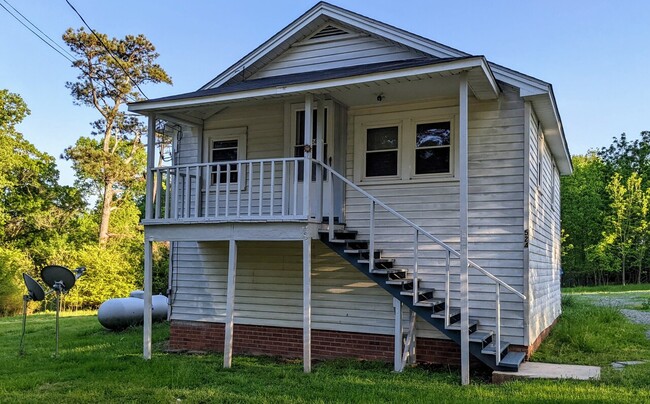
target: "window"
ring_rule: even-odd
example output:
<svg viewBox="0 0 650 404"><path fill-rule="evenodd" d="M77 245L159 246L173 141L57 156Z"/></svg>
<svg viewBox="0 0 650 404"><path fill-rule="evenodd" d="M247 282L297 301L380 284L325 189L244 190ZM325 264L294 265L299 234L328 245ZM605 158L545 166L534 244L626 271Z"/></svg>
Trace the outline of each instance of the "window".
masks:
<svg viewBox="0 0 650 404"><path fill-rule="evenodd" d="M408 111L398 111L354 116L354 180L358 182L373 182L382 183L400 181L412 181L416 182L445 181L455 177L458 150L453 146L457 143L455 127L456 119L449 107L445 112L435 109L419 109Z"/></svg>
<svg viewBox="0 0 650 404"><path fill-rule="evenodd" d="M390 127L368 128L366 134L366 144L365 177L394 176L398 173L399 126L388 126Z"/></svg>
<svg viewBox="0 0 650 404"><path fill-rule="evenodd" d="M415 175L426 174L450 173L451 127L450 122L439 122L437 123L424 123L416 125L415 164Z"/></svg>
<svg viewBox="0 0 650 404"><path fill-rule="evenodd" d="M210 183L213 185L231 183L237 183L239 180L238 164L234 163L229 164L226 162L241 160L246 158L246 128L234 128L232 129L224 129L205 131L206 143L205 153L206 155L206 161L212 163L224 163L210 166Z"/></svg>

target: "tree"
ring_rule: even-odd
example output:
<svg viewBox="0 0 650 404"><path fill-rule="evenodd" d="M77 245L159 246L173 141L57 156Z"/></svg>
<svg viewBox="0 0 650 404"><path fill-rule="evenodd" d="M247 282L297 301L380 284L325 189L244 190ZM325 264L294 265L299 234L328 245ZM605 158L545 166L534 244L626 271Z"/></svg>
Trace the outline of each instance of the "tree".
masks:
<svg viewBox="0 0 650 404"><path fill-rule="evenodd" d="M171 83L171 78L155 61L159 55L150 41L143 35L127 35L122 39L114 38L110 39L104 34L87 33L82 27L76 31L70 28L63 34L63 39L77 58L73 64L80 72L76 82L66 83L76 104L94 107L102 117L93 123L93 138L83 137L73 146L66 149L64 158L71 160L78 177L78 184L83 186L85 190L95 191L100 200L100 215L99 238L100 244L105 245L109 238L110 215L120 198L127 197L137 183L142 184L145 158L142 138L144 131L142 123L127 114L122 108L129 99L140 100L139 86L149 83Z"/></svg>

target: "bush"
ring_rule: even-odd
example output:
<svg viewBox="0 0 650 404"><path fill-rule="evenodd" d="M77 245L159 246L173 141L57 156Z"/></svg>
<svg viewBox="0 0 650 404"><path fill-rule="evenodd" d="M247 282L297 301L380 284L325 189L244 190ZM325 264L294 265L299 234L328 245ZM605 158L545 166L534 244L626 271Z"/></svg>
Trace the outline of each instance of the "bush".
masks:
<svg viewBox="0 0 650 404"><path fill-rule="evenodd" d="M4 316L18 314L22 309L22 297L26 292L22 278L22 272L30 272L34 265L26 254L18 250L0 247L0 315Z"/></svg>

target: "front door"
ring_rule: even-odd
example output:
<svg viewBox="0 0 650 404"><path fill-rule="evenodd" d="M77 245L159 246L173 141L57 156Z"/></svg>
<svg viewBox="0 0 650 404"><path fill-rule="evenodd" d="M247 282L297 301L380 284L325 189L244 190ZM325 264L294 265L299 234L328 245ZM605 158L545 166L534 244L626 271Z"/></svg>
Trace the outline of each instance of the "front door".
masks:
<svg viewBox="0 0 650 404"><path fill-rule="evenodd" d="M318 117L316 108L314 108L312 117L313 125L311 141L305 139L305 117L304 104L293 104L291 110L291 132L292 148L291 152L293 157L303 157L305 144L312 144L312 157L316 158L318 151L316 145L317 127ZM323 151L324 161L327 165L331 166L334 160L335 144L332 133L334 119L333 108L333 103L326 100L324 112L324 146ZM331 195L327 172L323 170L322 187L322 214L325 218L331 216L330 209ZM311 212L317 212L320 202L316 196L318 194L315 187L318 186L316 165L312 165L311 186L312 193L311 204ZM296 203L298 211L302 211L304 171L303 163L301 162L298 169L298 189Z"/></svg>

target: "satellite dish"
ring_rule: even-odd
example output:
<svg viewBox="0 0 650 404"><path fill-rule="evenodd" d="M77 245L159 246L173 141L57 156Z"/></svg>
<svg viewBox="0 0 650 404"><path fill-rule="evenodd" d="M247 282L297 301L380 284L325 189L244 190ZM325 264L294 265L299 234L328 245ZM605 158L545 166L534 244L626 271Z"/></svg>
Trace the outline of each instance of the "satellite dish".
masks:
<svg viewBox="0 0 650 404"><path fill-rule="evenodd" d="M67 292L75 285L76 278L72 271L64 267L55 265L43 267L41 273L41 277L45 283L57 292Z"/></svg>
<svg viewBox="0 0 650 404"><path fill-rule="evenodd" d="M43 289L29 274L23 273L23 278L28 291L28 296L30 300L38 301L42 301L45 297L45 293Z"/></svg>

